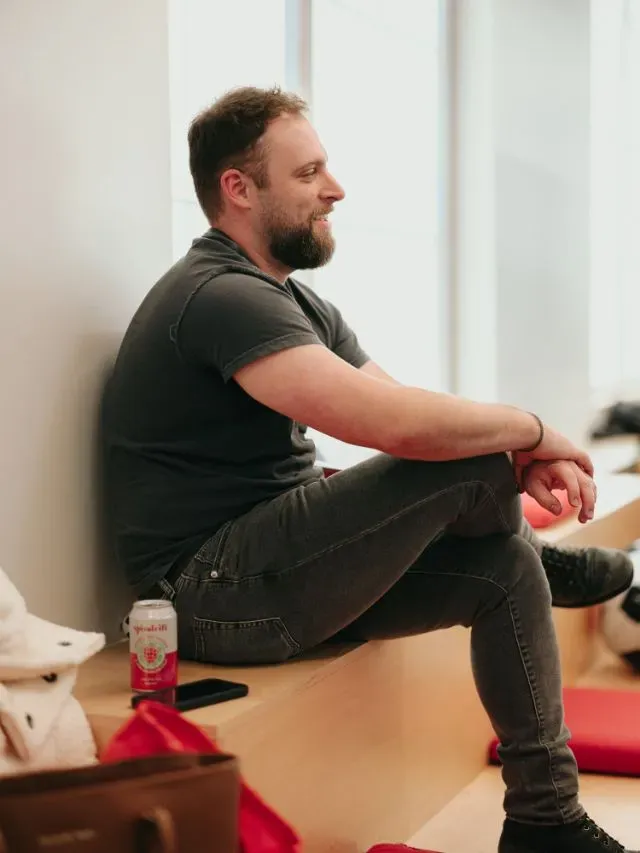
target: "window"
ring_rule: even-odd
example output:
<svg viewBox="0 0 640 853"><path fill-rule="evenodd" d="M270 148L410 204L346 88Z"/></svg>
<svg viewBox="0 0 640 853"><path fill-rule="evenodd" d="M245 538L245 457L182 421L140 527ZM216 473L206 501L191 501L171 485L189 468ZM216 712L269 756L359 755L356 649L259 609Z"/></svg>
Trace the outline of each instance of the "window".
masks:
<svg viewBox="0 0 640 853"><path fill-rule="evenodd" d="M640 335L637 330L640 314L640 240L638 234L640 219L640 4L634 0L592 0L592 175L591 229L592 233L590 367L590 377L597 401L604 404L616 396L640 390Z"/></svg>
<svg viewBox="0 0 640 853"><path fill-rule="evenodd" d="M312 118L328 154L330 170L347 192L332 216L337 249L330 265L312 273L315 288L338 306L371 357L399 381L435 390L445 390L448 383L447 333L448 319L447 283L443 267L444 177L441 146L446 115L442 104L444 57L443 5L437 0L398 0L391 4L378 4L365 0L324 0L312 3L310 67ZM338 464L349 464L370 454L366 451L348 448L333 440L317 437L318 448Z"/></svg>
<svg viewBox="0 0 640 853"><path fill-rule="evenodd" d="M445 154L446 146L446 0L397 0L391 5L362 0L240 0L225 5L205 0L170 0L171 147L175 258L180 257L207 224L197 204L188 167L187 126L196 113L229 88L244 85L270 86L276 84L299 91L310 102L311 118L328 153L330 169L348 192L332 217L338 250L327 268L298 274L340 309L370 355L400 381L436 390L448 388L448 293L444 262L447 183ZM362 459L363 452L317 435L319 449L341 465Z"/></svg>
<svg viewBox="0 0 640 853"><path fill-rule="evenodd" d="M337 249L331 264L313 274L315 284L320 293L338 304L371 356L400 381L439 390L446 386L446 291L442 271L442 174L440 156L443 114L440 96L443 42L439 0L398 0L391 4L376 4L366 0L326 0L312 4L311 37L311 98L313 120L329 156L329 168L347 192L333 216Z"/></svg>
<svg viewBox="0 0 640 853"><path fill-rule="evenodd" d="M286 0L234 0L230 3L216 3L209 0L170 0L169 15L170 94L171 98L171 153L174 257L179 258L188 249L193 239L209 227L198 205L189 170L187 132L189 124L197 113L229 89L245 85L261 86L286 85Z"/></svg>

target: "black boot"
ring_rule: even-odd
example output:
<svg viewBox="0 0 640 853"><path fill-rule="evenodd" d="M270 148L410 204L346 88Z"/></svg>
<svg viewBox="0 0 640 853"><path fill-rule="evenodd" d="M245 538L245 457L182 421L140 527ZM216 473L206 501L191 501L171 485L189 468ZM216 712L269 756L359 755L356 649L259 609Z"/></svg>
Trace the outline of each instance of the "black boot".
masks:
<svg viewBox="0 0 640 853"><path fill-rule="evenodd" d="M524 824L505 819L502 835L499 844L499 853L639 853L625 848L592 821L587 815L577 821L569 824L553 826Z"/></svg>
<svg viewBox="0 0 640 853"><path fill-rule="evenodd" d="M633 579L633 563L626 552L601 548L562 548L550 546L543 546L541 559L550 584L553 606L565 608L580 608L602 603L623 592L630 587Z"/></svg>

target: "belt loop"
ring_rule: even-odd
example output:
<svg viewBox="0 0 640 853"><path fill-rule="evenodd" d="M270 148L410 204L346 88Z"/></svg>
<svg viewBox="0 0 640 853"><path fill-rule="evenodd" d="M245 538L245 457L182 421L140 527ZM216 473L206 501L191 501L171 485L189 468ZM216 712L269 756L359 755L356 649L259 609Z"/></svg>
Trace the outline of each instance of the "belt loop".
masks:
<svg viewBox="0 0 640 853"><path fill-rule="evenodd" d="M176 594L175 588L164 577L158 581L158 586L162 591L169 601L173 602L175 598Z"/></svg>

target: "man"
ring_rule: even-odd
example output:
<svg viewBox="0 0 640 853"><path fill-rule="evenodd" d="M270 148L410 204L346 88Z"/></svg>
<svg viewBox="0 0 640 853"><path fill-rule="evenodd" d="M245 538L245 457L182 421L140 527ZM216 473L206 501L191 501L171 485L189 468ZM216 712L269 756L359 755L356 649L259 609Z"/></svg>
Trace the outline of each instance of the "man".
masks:
<svg viewBox="0 0 640 853"><path fill-rule="evenodd" d="M596 496L590 457L533 415L511 407L478 403L399 384L369 359L336 308L290 276L294 270L325 265L334 250L329 214L345 194L328 170L325 152L305 115L305 103L292 94L247 88L230 93L196 118L189 131L190 165L197 195L212 227L148 294L125 336L105 399L106 472L117 553L137 594L172 598L178 613L181 656L224 664L278 662L335 638L358 640L395 637L459 625L470 626L478 691L501 741L506 815L500 853L575 853L622 849L585 816L578 798L578 776L563 720L560 665L550 606L583 606L607 599L630 585L632 568L625 555L606 551L571 552L544 548L522 519L519 489L529 492L543 506L558 511L552 489L565 488L583 523L592 517ZM381 451L376 457L326 479L315 465L315 448L305 434L307 425L351 443Z"/></svg>

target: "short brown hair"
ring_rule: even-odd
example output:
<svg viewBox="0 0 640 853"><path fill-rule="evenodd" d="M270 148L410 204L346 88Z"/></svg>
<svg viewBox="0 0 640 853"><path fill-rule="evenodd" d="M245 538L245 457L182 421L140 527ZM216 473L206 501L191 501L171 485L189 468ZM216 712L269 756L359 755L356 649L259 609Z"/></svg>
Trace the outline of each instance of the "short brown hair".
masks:
<svg viewBox="0 0 640 853"><path fill-rule="evenodd" d="M241 87L228 92L196 116L189 127L188 138L190 154L190 168L198 201L210 221L221 211L220 176L228 168L237 168L248 173L259 187L267 186L265 152L261 140L270 122L283 114L299 115L307 111L307 103L298 95L282 92L280 88L262 89L251 87Z"/></svg>

